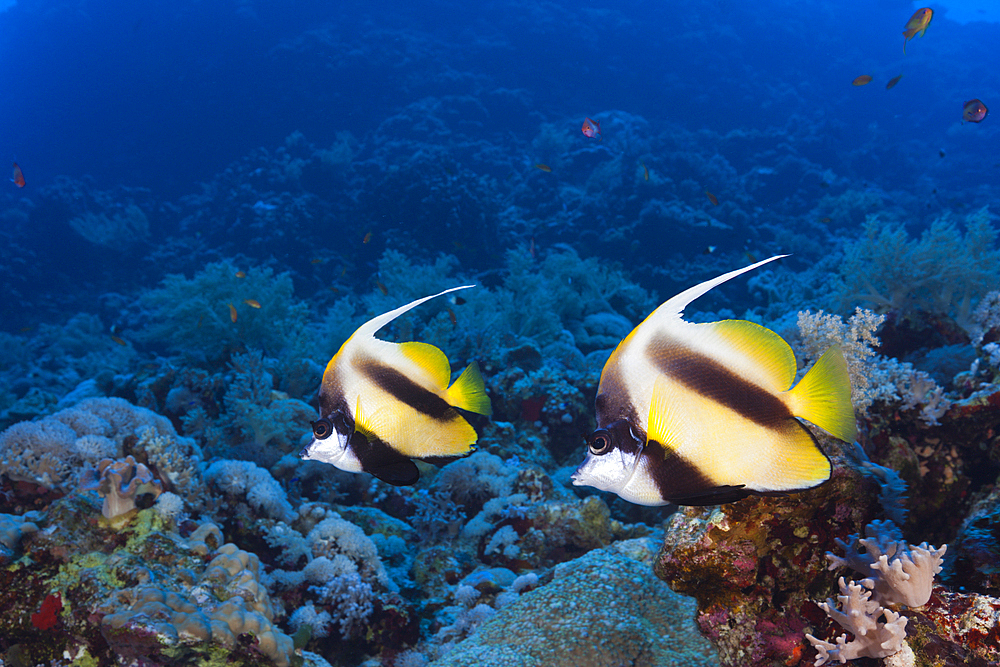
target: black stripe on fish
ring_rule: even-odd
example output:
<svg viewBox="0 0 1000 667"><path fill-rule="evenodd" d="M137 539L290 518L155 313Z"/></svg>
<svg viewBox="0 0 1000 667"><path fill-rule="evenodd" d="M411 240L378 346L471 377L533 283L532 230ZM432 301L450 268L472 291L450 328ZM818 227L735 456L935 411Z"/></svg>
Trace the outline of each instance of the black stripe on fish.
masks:
<svg viewBox="0 0 1000 667"><path fill-rule="evenodd" d="M665 450L660 443L650 439L641 453L647 460L647 469L662 499L680 505L712 505L733 502L750 495L751 491L745 490L740 486L718 485L701 472L696 465L686 460L672 451Z"/></svg>
<svg viewBox="0 0 1000 667"><path fill-rule="evenodd" d="M691 349L676 341L660 337L650 342L645 352L661 372L699 395L729 408L744 418L764 427L776 430L787 428L787 423L793 416L782 401L764 389L744 379L712 358Z"/></svg>
<svg viewBox="0 0 1000 667"><path fill-rule="evenodd" d="M601 378L600 391L595 400L595 410L598 427L609 428L611 424L619 420L625 420L634 425L642 422L631 399L628 389L620 380L620 376L616 374L610 374ZM645 432L639 432L635 434L643 441L646 436Z"/></svg>
<svg viewBox="0 0 1000 667"><path fill-rule="evenodd" d="M358 369L383 390L415 410L435 420L446 422L455 418L458 414L445 400L432 392L420 386L398 371L377 361L368 359L358 364Z"/></svg>
<svg viewBox="0 0 1000 667"><path fill-rule="evenodd" d="M387 444L376 438L369 439L356 430L351 436L349 445L361 464L362 470L371 474L383 481L396 486L406 486L414 484L419 478L419 471L413 461L402 455Z"/></svg>

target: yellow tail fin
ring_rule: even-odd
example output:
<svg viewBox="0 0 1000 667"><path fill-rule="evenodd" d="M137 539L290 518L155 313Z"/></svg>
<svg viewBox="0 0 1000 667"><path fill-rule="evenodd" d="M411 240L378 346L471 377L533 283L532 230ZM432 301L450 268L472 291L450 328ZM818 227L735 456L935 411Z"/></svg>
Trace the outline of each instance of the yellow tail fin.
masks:
<svg viewBox="0 0 1000 667"><path fill-rule="evenodd" d="M488 416L492 414L492 409L490 399L486 393L484 381L477 364L474 360L447 391L446 400L451 405L474 413Z"/></svg>
<svg viewBox="0 0 1000 667"><path fill-rule="evenodd" d="M851 397L851 386L845 358L840 348L835 346L827 350L796 386L789 391L790 407L794 415L808 420L837 438L847 442L853 442L857 436L857 427Z"/></svg>

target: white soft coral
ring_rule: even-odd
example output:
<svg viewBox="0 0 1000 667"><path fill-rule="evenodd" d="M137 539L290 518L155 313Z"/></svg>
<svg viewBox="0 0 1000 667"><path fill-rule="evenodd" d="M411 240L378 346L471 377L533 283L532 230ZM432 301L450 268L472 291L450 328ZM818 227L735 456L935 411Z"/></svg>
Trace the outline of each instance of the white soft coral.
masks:
<svg viewBox="0 0 1000 667"><path fill-rule="evenodd" d="M856 534L847 541L837 540L838 545L845 551L846 556L842 558L830 553L826 554L832 570L845 565L862 574L870 576L874 581L875 598L883 604L904 605L910 607L918 607L926 604L930 597L934 576L941 571L941 566L947 545L937 548L929 546L926 542L912 548L902 538L902 534L891 521L876 521L866 527L866 538L862 539ZM854 541L864 547L865 553L856 553Z"/></svg>
<svg viewBox="0 0 1000 667"><path fill-rule="evenodd" d="M843 611L838 610L831 599L819 604L828 616L855 635L855 639L848 643L846 633L839 636L835 643L817 639L808 633L806 637L817 650L819 654L814 664L820 666L831 660L837 660L841 663L861 657L885 658L900 651L904 644L907 618L889 609L872 600L871 579L864 580L859 584L852 581L847 584L842 576L838 581L842 595L836 597ZM880 622L879 618L884 615L885 622Z"/></svg>
<svg viewBox="0 0 1000 667"><path fill-rule="evenodd" d="M839 581L841 594L838 599L843 610L838 610L831 599L819 605L830 617L856 637L848 643L846 634L837 638L836 644L805 635L819 653L814 665L822 665L831 660L838 660L842 663L860 657L884 658L895 655L912 656L905 642L905 627L908 619L886 606L920 607L930 599L934 575L940 572L946 545L939 548L930 547L926 542L914 548L902 540L902 534L891 521L874 521L866 527L866 539L854 534L848 541L836 540L845 553L843 558L828 552L829 569L847 566L868 576L859 583L845 581L842 576ZM853 543L863 546L865 551L859 554Z"/></svg>

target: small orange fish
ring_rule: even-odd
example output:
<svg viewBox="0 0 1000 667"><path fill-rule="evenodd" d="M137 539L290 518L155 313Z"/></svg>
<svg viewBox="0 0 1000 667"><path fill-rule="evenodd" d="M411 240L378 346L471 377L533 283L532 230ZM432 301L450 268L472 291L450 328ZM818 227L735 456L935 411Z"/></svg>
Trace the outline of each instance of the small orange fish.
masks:
<svg viewBox="0 0 1000 667"><path fill-rule="evenodd" d="M230 312L230 316L232 323L237 323L238 315L236 307L230 302L228 306Z"/></svg>
<svg viewBox="0 0 1000 667"><path fill-rule="evenodd" d="M25 333L29 332L33 330L33 326L24 326L26 327L21 327L19 330L20 333Z"/></svg>
<svg viewBox="0 0 1000 667"><path fill-rule="evenodd" d="M383 295L387 295L388 294L388 290L386 286L379 280L376 280L376 287L380 290Z"/></svg>
<svg viewBox="0 0 1000 667"><path fill-rule="evenodd" d="M548 165L541 163L537 163L533 166L538 169L542 171L547 173L551 173L552 169Z"/></svg>
<svg viewBox="0 0 1000 667"><path fill-rule="evenodd" d="M457 318L455 312L451 308L447 308L448 315L450 320L453 327L457 327Z"/></svg>
<svg viewBox="0 0 1000 667"><path fill-rule="evenodd" d="M712 204L713 206L717 206L719 205L719 201L717 197L713 194L710 192L706 190L705 193L709 200Z"/></svg>
<svg viewBox="0 0 1000 667"><path fill-rule="evenodd" d="M13 161L13 174L11 180L17 187L22 188L25 186L25 180L22 171L17 163Z"/></svg>
<svg viewBox="0 0 1000 667"><path fill-rule="evenodd" d="M988 115L988 109L980 99L973 99L964 103L963 108L963 120L968 122L979 123Z"/></svg>
<svg viewBox="0 0 1000 667"><path fill-rule="evenodd" d="M244 299L243 302L253 308L257 309L261 309L261 305L257 300L253 299Z"/></svg>
<svg viewBox="0 0 1000 667"><path fill-rule="evenodd" d="M122 346L127 346L127 344L125 340L124 340L120 337L116 335L111 335L111 340L118 344Z"/></svg>
<svg viewBox="0 0 1000 667"><path fill-rule="evenodd" d="M325 261L321 258L314 258L310 260L310 263L314 265L321 264Z"/></svg>
<svg viewBox="0 0 1000 667"><path fill-rule="evenodd" d="M917 10L911 17L904 27L903 35L904 37L904 55L905 55L907 42L915 36L923 36L933 16L933 10L925 7Z"/></svg>
<svg viewBox="0 0 1000 667"><path fill-rule="evenodd" d="M650 177L649 175L649 171L645 164L641 162L642 166L644 175L644 179L647 183L648 182Z"/></svg>
<svg viewBox="0 0 1000 667"><path fill-rule="evenodd" d="M599 140L603 140L603 138L600 127L600 123L586 116L582 126L582 131L585 136L589 138L598 138Z"/></svg>
<svg viewBox="0 0 1000 667"><path fill-rule="evenodd" d="M873 77L870 75L862 75L855 78L852 82L852 86L862 86L866 85L872 81Z"/></svg>
<svg viewBox="0 0 1000 667"><path fill-rule="evenodd" d="M373 232L369 230L365 235L362 240L363 244L367 244L371 241L373 236Z"/></svg>
<svg viewBox="0 0 1000 667"><path fill-rule="evenodd" d="M897 85L903 76L904 75L900 74L890 80L886 85L886 90L890 90Z"/></svg>
<svg viewBox="0 0 1000 667"><path fill-rule="evenodd" d="M238 270L235 274L235 277L241 279L246 277L246 273L242 270Z"/></svg>
<svg viewBox="0 0 1000 667"><path fill-rule="evenodd" d="M201 328L203 322L204 316L203 314L202 316L200 316L196 325L196 328Z"/></svg>

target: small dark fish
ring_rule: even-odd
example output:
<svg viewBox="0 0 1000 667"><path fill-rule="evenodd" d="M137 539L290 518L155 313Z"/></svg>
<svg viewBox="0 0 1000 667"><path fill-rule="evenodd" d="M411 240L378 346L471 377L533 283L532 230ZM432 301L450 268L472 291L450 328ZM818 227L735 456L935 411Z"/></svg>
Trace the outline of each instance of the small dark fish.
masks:
<svg viewBox="0 0 1000 667"><path fill-rule="evenodd" d="M458 306L462 305L466 303L466 299L460 296L456 295L450 299L451 304Z"/></svg>
<svg viewBox="0 0 1000 667"><path fill-rule="evenodd" d="M537 163L533 166L538 169L542 171L547 173L551 173L552 169L548 165L541 163Z"/></svg>
<svg viewBox="0 0 1000 667"><path fill-rule="evenodd" d="M832 218L828 217L823 217L819 219L819 222L824 223L828 223L832 222Z"/></svg>
<svg viewBox="0 0 1000 667"><path fill-rule="evenodd" d="M379 280L376 279L376 286L383 295L387 295L388 294L388 290L386 286Z"/></svg>
<svg viewBox="0 0 1000 667"><path fill-rule="evenodd" d="M973 99L964 103L963 108L963 120L968 122L979 123L988 115L988 109L982 101L978 99Z"/></svg>
<svg viewBox="0 0 1000 667"><path fill-rule="evenodd" d="M852 82L852 86L862 86L866 85L872 81L873 77L870 75L862 75L855 78Z"/></svg>
<svg viewBox="0 0 1000 667"><path fill-rule="evenodd" d="M127 346L127 344L125 340L118 336L112 334L111 336L111 340L118 344L122 346Z"/></svg>
<svg viewBox="0 0 1000 667"><path fill-rule="evenodd" d="M712 245L708 245L702 252L702 254L712 254L716 251L717 247L717 246Z"/></svg>
<svg viewBox="0 0 1000 667"><path fill-rule="evenodd" d="M719 201L717 197L713 194L710 192L706 190L705 193L709 200L712 204L713 206L717 206L719 205Z"/></svg>
<svg viewBox="0 0 1000 667"><path fill-rule="evenodd" d="M316 265L324 263L325 260L321 258L314 258L310 260L310 264Z"/></svg>
<svg viewBox="0 0 1000 667"><path fill-rule="evenodd" d="M457 327L457 317L455 313L451 308L446 308L450 320L453 327Z"/></svg>
<svg viewBox="0 0 1000 667"><path fill-rule="evenodd" d="M939 156L940 158L944 158L946 155L946 151L945 153L944 149L939 149Z"/></svg>
<svg viewBox="0 0 1000 667"><path fill-rule="evenodd" d="M647 183L648 182L650 177L649 175L649 171L645 164L641 162L644 174L644 179Z"/></svg>
<svg viewBox="0 0 1000 667"><path fill-rule="evenodd" d="M13 161L13 167L12 178L10 179L17 187L22 188L25 186L25 180L21 169L17 163Z"/></svg>
<svg viewBox="0 0 1000 667"><path fill-rule="evenodd" d="M903 77L903 74L900 74L890 80L886 85L886 90L889 90L896 86Z"/></svg>

